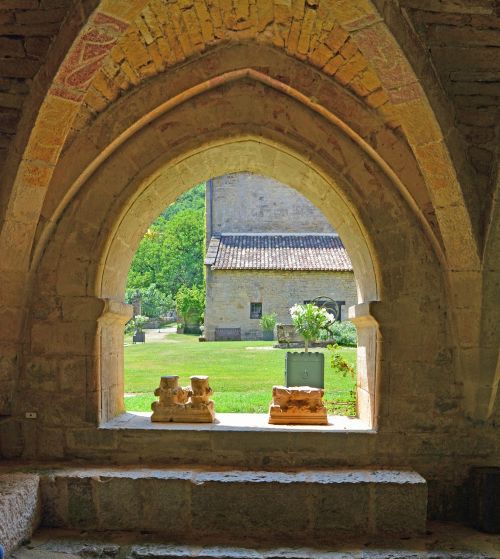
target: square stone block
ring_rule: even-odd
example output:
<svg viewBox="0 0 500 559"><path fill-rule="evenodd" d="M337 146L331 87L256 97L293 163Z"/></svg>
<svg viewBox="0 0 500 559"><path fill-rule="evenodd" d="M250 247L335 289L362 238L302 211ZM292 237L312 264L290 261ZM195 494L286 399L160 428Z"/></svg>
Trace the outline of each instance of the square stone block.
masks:
<svg viewBox="0 0 500 559"><path fill-rule="evenodd" d="M313 512L314 526L313 530L315 537L319 540L331 540L335 535L350 534L365 534L370 532L370 489L368 483L352 483L348 482L318 485L314 489L314 503Z"/></svg>
<svg viewBox="0 0 500 559"><path fill-rule="evenodd" d="M151 477L140 480L140 491L143 505L142 516L138 526L141 529L173 535L181 535L189 530L190 524L190 503L191 499L190 482L186 480L158 478Z"/></svg>
<svg viewBox="0 0 500 559"><path fill-rule="evenodd" d="M40 484L42 508L42 514L41 523L43 527L58 528L66 527L68 524L68 488L67 484L68 478L56 476L48 475L40 477Z"/></svg>
<svg viewBox="0 0 500 559"><path fill-rule="evenodd" d="M266 539L289 538L294 541L310 534L311 522L311 508L310 489L303 484L274 481L256 481L259 472L247 472L248 481L243 481L243 476L237 481L213 481L192 485L192 525L195 530L208 535L222 535L235 538L251 537Z"/></svg>
<svg viewBox="0 0 500 559"><path fill-rule="evenodd" d="M92 480L88 477L78 477L69 477L67 481L68 501L68 521L67 528L76 528L93 529L98 527L97 509L92 487Z"/></svg>
<svg viewBox="0 0 500 559"><path fill-rule="evenodd" d="M143 526L142 520L143 518L141 488L136 478L130 476L122 477L101 475L92 481L98 505L98 520L99 528L109 530L133 530L140 526Z"/></svg>
<svg viewBox="0 0 500 559"><path fill-rule="evenodd" d="M388 533L397 534L402 537L425 533L427 510L427 487L425 483L417 483L405 482L397 484L381 483L374 486L373 522L376 533Z"/></svg>
<svg viewBox="0 0 500 559"><path fill-rule="evenodd" d="M26 538L30 538L32 533L39 524L40 516L39 479L37 475L18 473L8 473L0 475L0 541L7 555Z"/></svg>

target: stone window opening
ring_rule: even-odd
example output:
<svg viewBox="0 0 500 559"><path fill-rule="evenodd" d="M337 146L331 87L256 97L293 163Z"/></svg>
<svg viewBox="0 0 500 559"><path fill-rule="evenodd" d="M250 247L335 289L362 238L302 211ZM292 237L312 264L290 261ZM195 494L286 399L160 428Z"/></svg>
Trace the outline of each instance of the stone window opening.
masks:
<svg viewBox="0 0 500 559"><path fill-rule="evenodd" d="M258 302L251 302L250 305L250 319L261 319L262 317L262 303Z"/></svg>
<svg viewBox="0 0 500 559"><path fill-rule="evenodd" d="M346 249L353 258L353 269L360 272L356 276L356 293L353 301L346 300L346 305L349 309L349 318L356 326L358 333L358 348L357 352L358 372L356 394L358 426L348 420L354 430L375 429L378 405L375 401L378 325L372 315L372 303L377 300L377 278L366 239L351 211L329 182L306 163L292 174L286 173L288 156L280 155L285 161L280 161L279 174L269 167L276 148L250 139L240 140L232 148L246 157L249 153L255 155L256 163L251 169L239 168L226 165L225 151L228 145L207 148L198 154L190 156L196 165L181 168L187 169L183 184L173 191L163 188L165 184L172 184L177 174L176 165L164 169L162 179L151 184L128 209L106 250L105 265L98 277L97 288L104 299L109 302L109 309L99 318L99 359L95 370L100 383L98 414L98 424L104 428L114 417L118 422L124 411L123 324L130 318L131 310L122 302L128 267L122 265L131 261L133 252L123 248L137 246L139 239L138 221L143 224L144 232L156 216L158 205L165 206L172 203L186 189L185 184L197 184L228 173L251 172L270 177L301 193L322 210L326 219L336 228L339 237L346 241ZM201 160L203 154L213 156L217 170L211 169L210 175L193 172L205 167L206 162ZM343 416L332 416L335 420L330 429L351 430L343 422ZM329 191L329 204L319 204L315 193ZM244 308L247 321L249 316L249 302L259 302L255 297L249 297ZM293 159L289 165L295 169L299 160ZM289 291L289 286L285 281L282 285L283 290ZM240 291L240 282L231 282ZM205 338L209 328L205 318ZM344 219L337 221L335 215L343 215ZM239 424L244 419L235 417L234 421ZM308 181L304 183L302 176L308 176ZM156 204L151 206L151 200L156 198ZM319 294L326 293L322 288Z"/></svg>
<svg viewBox="0 0 500 559"><path fill-rule="evenodd" d="M232 251L241 244L241 241L230 239L225 241L224 237L217 231L211 231L214 227L212 223L217 216L214 219L213 196L211 193L211 189L207 189L207 195L205 200L206 216L206 232L212 232L212 235L206 235L206 257L204 263L208 268L206 271L207 277L214 272L211 269L215 261L212 253L217 254L221 251L221 247L224 242L231 243L236 242L236 244L230 244ZM330 410L330 417L335 418L334 423L338 428L339 423L343 425L342 430L347 429L349 425L353 426L354 430L362 429L367 427L371 429L372 423L367 415L372 409L371 402L367 402L365 398L359 399L359 393L365 389L361 388L365 374L361 373L361 381L355 389L356 391L356 405L357 417L355 418L349 415L344 416L342 411L336 407ZM249 340L255 339L260 340L263 335L260 325L256 324L256 321L262 318L263 312L263 303L259 299L255 299L252 297L248 297L247 302L246 320L251 320L255 326L252 327L256 337L254 338L246 338ZM334 308L337 304L335 315L336 320L342 319L339 315L340 313L341 306L348 307L352 307L352 305L356 305L356 291L354 291L354 297L350 297L349 299L342 297L335 297L335 284L330 283L319 288L319 293L324 294L327 292L331 292L333 299L330 299ZM232 419L228 416L237 415L235 416L241 415L245 416L249 413L237 412L233 412L231 413L222 413L223 418L221 428L224 428L224 425L232 425L233 423L240 424L242 420ZM221 326L215 328L215 337L210 338L216 341L221 341L220 332L222 331L235 330L235 328L229 328L229 326L236 326L229 322L220 322ZM240 281L231 282L235 285L229 289L229 294L225 289L223 292L226 298L226 302L230 301L232 295L235 296L236 291L241 293L242 282L240 277ZM304 280L303 275L312 273L310 271L304 272L299 271L293 273L295 283L301 284ZM285 293L289 292L291 287L290 280L282 279L281 287L277 291ZM265 424L265 413L261 413L262 418L249 418L250 422L256 422L256 426L260 428ZM357 349L357 355L362 354L362 359L357 359L363 368L366 361L366 355L363 347ZM266 233L260 233L261 237L260 238L266 238L266 243L265 245L267 258L269 256L268 252L274 248L274 246L268 244ZM265 286L257 285L253 285L253 288L246 291L260 291L267 288ZM281 251L288 247L285 240L280 238L278 243L285 243L284 245L280 244L277 248ZM285 307L277 305L281 315L281 321L286 320L283 315ZM205 339L209 339L205 336L208 330L210 334L210 326L207 328L206 315L205 313L205 324L204 329ZM137 415L140 417L147 415L145 412L137 412L131 411L131 415ZM133 421L130 425L134 425L138 426L137 422L138 420L143 428L145 423L138 419ZM330 404L333 404L334 399L336 401L340 394L337 393L335 398L329 398ZM247 242L244 246L245 250L254 249L253 245L249 246ZM235 337L230 337L227 339L236 340L241 340L241 334ZM207 181L207 186L211 184L212 182L221 179L211 179ZM359 421L359 425L352 423L351 419L355 419ZM293 250L298 241L294 240L291 246ZM278 380L273 380L272 384L283 384ZM300 234L291 235L292 237L301 239ZM269 274L269 270L263 270L264 275ZM295 302L300 302L300 296L295 298ZM293 191L289 186L283 183L283 186ZM262 242L258 241L256 248L259 248ZM263 200L259 199L261 203L266 203L267 198ZM236 238L238 237L238 233L231 234ZM339 234L334 234L333 237L339 238ZM328 296L325 300L320 302L327 303ZM348 316L344 315L343 319L346 320ZM285 305L287 311L290 305ZM236 274L241 274L241 271L237 271ZM324 249L323 244L319 248ZM318 297L313 301L317 302ZM299 296L299 291L295 294ZM270 291L274 293L275 289ZM300 263L296 258L295 261ZM227 219L227 215L223 217ZM295 274L297 274L297 278L295 278ZM288 316L288 312L284 313ZM242 317L245 316L241 312ZM342 399L338 401L342 403ZM219 411L217 415L221 415ZM292 292L295 290L292 287ZM358 332L359 330L355 323ZM250 413L250 415L256 415L251 413ZM268 312L272 312L273 309ZM276 303L274 305L276 308Z"/></svg>

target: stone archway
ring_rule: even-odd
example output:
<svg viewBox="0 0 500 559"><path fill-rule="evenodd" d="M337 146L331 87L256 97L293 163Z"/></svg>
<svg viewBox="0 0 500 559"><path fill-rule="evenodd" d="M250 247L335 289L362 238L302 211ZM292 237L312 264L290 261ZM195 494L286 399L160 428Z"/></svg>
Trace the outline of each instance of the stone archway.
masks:
<svg viewBox="0 0 500 559"><path fill-rule="evenodd" d="M360 344L365 348L366 376L360 379L358 398L361 415L367 419L367 424L385 428L395 421L411 421L405 414L407 385L400 373L406 368L416 375L415 355L424 344L430 353L447 344L446 314L440 303L445 299L445 289L438 258L412 209L382 163L347 130L297 97L269 86L248 73L236 80L208 89L147 119L144 126L133 125L124 142L117 142L99 163L86 170L82 149L67 150L58 177L64 202L40 254L33 293L44 293L45 303L33 300L30 320L31 346L26 355L27 371L24 382L33 381L31 371L37 368L57 368L63 359L74 364L73 374L86 382L79 399L54 391L51 408L70 406L66 429L87 422L88 428L123 411L121 357L122 327L129 314L122 302L126 274L131 259L146 227L167 202L200 180L237 170L257 171L294 186L320 207L344 239L360 283L360 300L355 319L367 336ZM414 301L425 296L431 308L429 331L413 333L409 343L403 334L418 323ZM96 122L96 131L108 143L106 123ZM433 392L435 387L432 383L418 386L424 396ZM375 360L377 322L381 332ZM202 119L204 129L193 135ZM345 208L339 220L338 207ZM122 108L131 110L124 99ZM116 118L116 114L107 114L106 119ZM90 155L100 151L96 145Z"/></svg>
<svg viewBox="0 0 500 559"><path fill-rule="evenodd" d="M122 300L128 271L134 253L142 234L161 209L174 201L179 194L190 186L223 174L246 171L271 177L299 191L320 207L335 227L352 258L358 290L358 305L352 318L358 329L358 352L359 358L357 399L358 415L368 427L373 427L376 420L376 358L377 322L370 313L370 302L378 300L378 280L370 245L360 225L360 220L331 183L315 168L302 160L300 156L262 138L240 137L227 142L205 147L163 167L157 177L142 190L138 189L137 195L122 216L112 238L107 246L102 265L98 270L95 288L96 292L101 298L117 301ZM123 325L120 321L108 323L106 312L101 320L101 354L116 356L120 355L121 343L120 335ZM113 379L123 378L122 362L115 359L102 366L99 375L103 380L111 370ZM110 416L123 409L123 390L121 382L111 398ZM182 183L177 183L181 171Z"/></svg>
<svg viewBox="0 0 500 559"><path fill-rule="evenodd" d="M462 510L464 481L471 467L490 466L495 459L499 409L498 329L499 241L498 187L489 189L484 171L470 177L471 152L494 162L494 124L485 127L487 144L468 137L469 153L462 144L461 107L481 98L471 81L473 62L455 85L440 79L462 62L460 50L446 45L454 64L434 65L438 49L418 29L414 15L427 9L379 0L348 0L227 2L196 0L193 6L181 0L73 0L68 15L24 101L21 121L0 180L0 301L0 452L2 458L27 459L33 462L85 460L93 464L196 464L251 468L404 466L414 468L429 481L429 516L449 518ZM376 371L367 375L368 412L376 429L343 433L280 432L265 436L251 431L182 433L99 427L100 422L120 412L120 340L127 307L120 301L124 269L145 224L134 220L165 199L161 184L169 172L181 191L189 187L190 161L198 160L200 178L225 169L267 169L254 163L256 149L277 164L269 172L288 181L289 167L318 186L306 194L328 210L340 199L349 210L349 225L358 232L372 264L378 302L366 296L355 312L359 326L378 329ZM466 19L475 38L488 43L490 16L456 15L438 10L428 32L439 43L440 22L455 20L463 48L473 44L460 29ZM486 108L466 115L475 126L478 114L494 121L493 111ZM153 30L155 10L160 11L161 28ZM466 56L472 59L492 48L484 47ZM43 16L47 2L40 2L36 17ZM475 4L474 12L494 13Z"/></svg>

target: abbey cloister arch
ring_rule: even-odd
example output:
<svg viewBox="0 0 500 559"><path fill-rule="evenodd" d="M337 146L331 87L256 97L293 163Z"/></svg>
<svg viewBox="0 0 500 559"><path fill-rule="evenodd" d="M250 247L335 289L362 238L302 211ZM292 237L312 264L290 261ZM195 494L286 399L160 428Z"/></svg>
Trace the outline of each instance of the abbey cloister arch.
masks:
<svg viewBox="0 0 500 559"><path fill-rule="evenodd" d="M329 441L325 448L299 454L311 444L300 436L290 444L292 463L409 464L432 477L434 471L426 456L427 445L446 446L442 471L450 479L462 475L471 459L459 440L474 429L466 415L488 422L497 412L495 371L487 368L477 375L481 325L481 241L472 203L459 180L467 180L467 170L443 118L438 122L420 81L373 4L362 0L280 11L234 14L217 20L203 2L195 13L199 26L186 23L191 15L177 13L176 3L166 4L168 27L164 44L150 23L158 3L130 2L127 12L115 2L102 2L82 23L82 28L46 89L44 100L28 124L32 133L11 155L0 239L6 308L11 330L4 339L7 371L2 411L12 416L5 424L10 437L5 455L58 458L94 457L125 462L138 453L150 459L197 459L195 438L183 457L149 448L153 434L141 438L97 428L99 424L120 412L120 335L128 311L122 300L125 273L142 233L161 208L198 181L229 172L253 171L269 175L301 191L320 207L340 233L352 259L359 284L358 324L372 334L378 327L377 358L364 381L360 401L372 430ZM202 459L241 462L242 456L218 454L213 444ZM24 412L36 408L41 418L36 425L24 422ZM486 446L494 427L486 427L476 444ZM258 463L258 441L254 440L252 459Z"/></svg>

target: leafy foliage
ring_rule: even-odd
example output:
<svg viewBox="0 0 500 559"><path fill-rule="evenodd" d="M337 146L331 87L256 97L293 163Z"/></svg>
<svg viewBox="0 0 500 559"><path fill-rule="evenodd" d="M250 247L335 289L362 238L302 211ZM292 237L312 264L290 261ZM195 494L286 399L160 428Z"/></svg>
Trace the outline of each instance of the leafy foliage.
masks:
<svg viewBox="0 0 500 559"><path fill-rule="evenodd" d="M260 320L260 325L263 331L272 331L276 325L277 319L277 314L276 313L272 313L268 314L263 314Z"/></svg>
<svg viewBox="0 0 500 559"><path fill-rule="evenodd" d="M181 286L202 286L204 279L203 261L204 251L205 220L204 197L205 185L201 184L179 197L177 201L166 209L153 223L141 242L134 258L128 275L127 286L128 290L146 290L148 300L145 304L151 304L156 314L158 306L166 305L170 307L177 292ZM166 299L162 301L152 287L153 283L158 292L162 293Z"/></svg>
<svg viewBox="0 0 500 559"><path fill-rule="evenodd" d="M356 328L352 322L348 321L344 321L342 322L335 322L331 327L330 331L334 338L336 343L341 346L353 347L357 347L357 333Z"/></svg>
<svg viewBox="0 0 500 559"><path fill-rule="evenodd" d="M126 333L131 333L136 331L141 332L144 326L148 321L150 317L143 315L137 315L127 323L126 329Z"/></svg>
<svg viewBox="0 0 500 559"><path fill-rule="evenodd" d="M193 210L205 210L205 183L201 183L186 192L177 198L177 200L163 211L161 215L164 219L168 221L175 215L180 212L188 209Z"/></svg>
<svg viewBox="0 0 500 559"><path fill-rule="evenodd" d="M294 305L290 310L292 321L297 332L304 337L305 343L305 351L307 352L309 343L318 339L323 330L329 330L335 319L333 315L327 312L325 308L316 306L310 303L302 305Z"/></svg>
<svg viewBox="0 0 500 559"><path fill-rule="evenodd" d="M200 323L204 312L205 300L205 291L202 287L194 286L190 288L184 285L178 291L176 295L176 302L177 314L183 318L184 324L191 323Z"/></svg>
<svg viewBox="0 0 500 559"><path fill-rule="evenodd" d="M164 287L165 292L175 294L181 286L202 285L204 280L203 262L204 258L204 237L205 231L203 210L183 210L175 215L167 224L165 232L164 249L164 266L158 275Z"/></svg>
<svg viewBox="0 0 500 559"><path fill-rule="evenodd" d="M165 294L157 288L155 284L151 284L146 288L127 289L126 294L126 300L130 305L139 296L141 300L141 309L148 317L155 318L165 316L170 311L175 311L175 299L169 294Z"/></svg>
<svg viewBox="0 0 500 559"><path fill-rule="evenodd" d="M332 345L328 345L327 348L331 353L330 358L330 364L333 370L345 377L349 374L354 380L356 373L355 368L346 360L342 353L338 344L334 344Z"/></svg>

